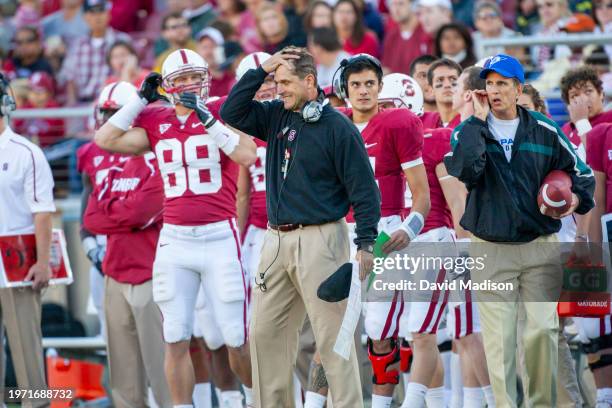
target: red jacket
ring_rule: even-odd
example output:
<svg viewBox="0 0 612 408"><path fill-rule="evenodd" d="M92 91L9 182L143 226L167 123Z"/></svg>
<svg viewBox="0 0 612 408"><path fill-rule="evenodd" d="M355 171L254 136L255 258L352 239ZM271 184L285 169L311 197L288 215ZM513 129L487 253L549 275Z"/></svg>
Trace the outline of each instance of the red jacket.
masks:
<svg viewBox="0 0 612 408"><path fill-rule="evenodd" d="M107 235L107 250L103 265L104 273L119 282L133 284L140 284L152 279L152 269L160 228L161 230L164 194L162 181L153 153L144 156L132 157L122 165L112 166L105 181L96 187L90 197L84 217L85 228L93 233Z"/></svg>

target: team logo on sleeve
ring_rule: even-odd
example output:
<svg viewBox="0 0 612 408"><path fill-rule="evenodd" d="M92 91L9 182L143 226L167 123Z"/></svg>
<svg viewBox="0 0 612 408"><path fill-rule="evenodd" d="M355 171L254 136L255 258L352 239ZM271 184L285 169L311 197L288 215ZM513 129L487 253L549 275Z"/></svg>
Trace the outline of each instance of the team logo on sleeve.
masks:
<svg viewBox="0 0 612 408"><path fill-rule="evenodd" d="M170 128L171 124L164 123L159 125L159 130L160 134L163 134Z"/></svg>
<svg viewBox="0 0 612 408"><path fill-rule="evenodd" d="M296 136L296 130L292 129L289 133L288 137L288 141L290 141L290 142L294 140Z"/></svg>

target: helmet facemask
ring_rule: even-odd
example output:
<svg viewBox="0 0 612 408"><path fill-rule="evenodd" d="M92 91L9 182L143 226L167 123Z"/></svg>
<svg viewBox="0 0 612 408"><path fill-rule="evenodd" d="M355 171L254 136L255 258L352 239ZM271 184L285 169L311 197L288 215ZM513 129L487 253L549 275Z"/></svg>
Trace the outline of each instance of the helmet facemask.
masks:
<svg viewBox="0 0 612 408"><path fill-rule="evenodd" d="M208 99L210 87L210 76L207 68L203 67L190 67L183 70L179 70L170 74L162 80L162 88L169 97L171 103L175 105L179 103L180 94L188 92L194 93L205 101ZM201 82L182 86L175 86L174 82L176 78L193 73L198 73L201 77Z"/></svg>

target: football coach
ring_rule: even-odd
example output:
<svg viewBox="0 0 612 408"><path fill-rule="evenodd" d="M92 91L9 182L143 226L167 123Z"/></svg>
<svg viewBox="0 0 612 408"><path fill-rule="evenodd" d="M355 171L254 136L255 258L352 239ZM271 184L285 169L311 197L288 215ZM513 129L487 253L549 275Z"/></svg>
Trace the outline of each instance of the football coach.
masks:
<svg viewBox="0 0 612 408"><path fill-rule="evenodd" d="M330 389L334 408L358 408L363 406L358 366L354 346L348 362L332 351L347 303L326 303L317 297L317 287L349 259L348 231L344 218L351 205L355 213L360 276L364 278L373 265L372 247L377 235L377 226L380 216L380 196L360 133L349 120L325 102L323 94L317 85L316 70L313 58L304 48L286 47L257 68L248 71L233 88L221 110L221 117L227 124L267 142L266 165L266 191L269 225L265 237L256 282L261 290L254 290L250 336L254 397L258 408L295 406L290 384L297 351L298 333L308 313ZM255 94L269 73L273 73L280 99L267 102L254 101Z"/></svg>
<svg viewBox="0 0 612 408"><path fill-rule="evenodd" d="M529 111L516 105L524 82L523 68L512 56L499 54L487 61L480 75L486 82L485 90L471 92L475 114L456 128L451 137L452 152L444 159L449 173L463 181L468 190L466 209L460 224L474 235L472 246L482 248L487 257L486 269L472 272L472 280L512 283L514 292L476 290L488 369L498 408L516 407L516 363L518 298L522 299L526 314L526 323L522 341L524 345L528 407L556 407L556 380L558 357L558 332L557 299L545 299L543 293L559 293L562 285L556 234L560 229L561 221L541 214L537 204L537 194L545 176L552 170L563 170L573 179L571 208L559 218L574 213L585 214L594 206L593 195L595 184L593 173L576 155L570 143L555 122L540 113Z"/></svg>

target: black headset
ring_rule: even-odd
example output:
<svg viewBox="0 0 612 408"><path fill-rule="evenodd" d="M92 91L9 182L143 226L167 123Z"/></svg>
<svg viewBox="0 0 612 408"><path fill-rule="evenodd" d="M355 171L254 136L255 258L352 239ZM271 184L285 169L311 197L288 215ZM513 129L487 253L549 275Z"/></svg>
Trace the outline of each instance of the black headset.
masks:
<svg viewBox="0 0 612 408"><path fill-rule="evenodd" d="M346 69L356 63L364 62L371 66L376 71L377 75L381 77L383 73L382 65L378 59L366 53L359 53L347 59L342 60L339 67L334 74L332 79L333 89L334 92L337 97L343 100L348 99L348 78L346 74Z"/></svg>
<svg viewBox="0 0 612 408"><path fill-rule="evenodd" d="M321 118L324 105L325 105L325 95L322 89L318 88L317 91L318 91L317 98L311 101L307 101L304 105L301 110L301 115L303 119L306 123L312 123L316 122Z"/></svg>
<svg viewBox="0 0 612 408"><path fill-rule="evenodd" d="M9 94L10 86L8 79L0 72L0 117L7 116L16 109L16 104L14 98Z"/></svg>

